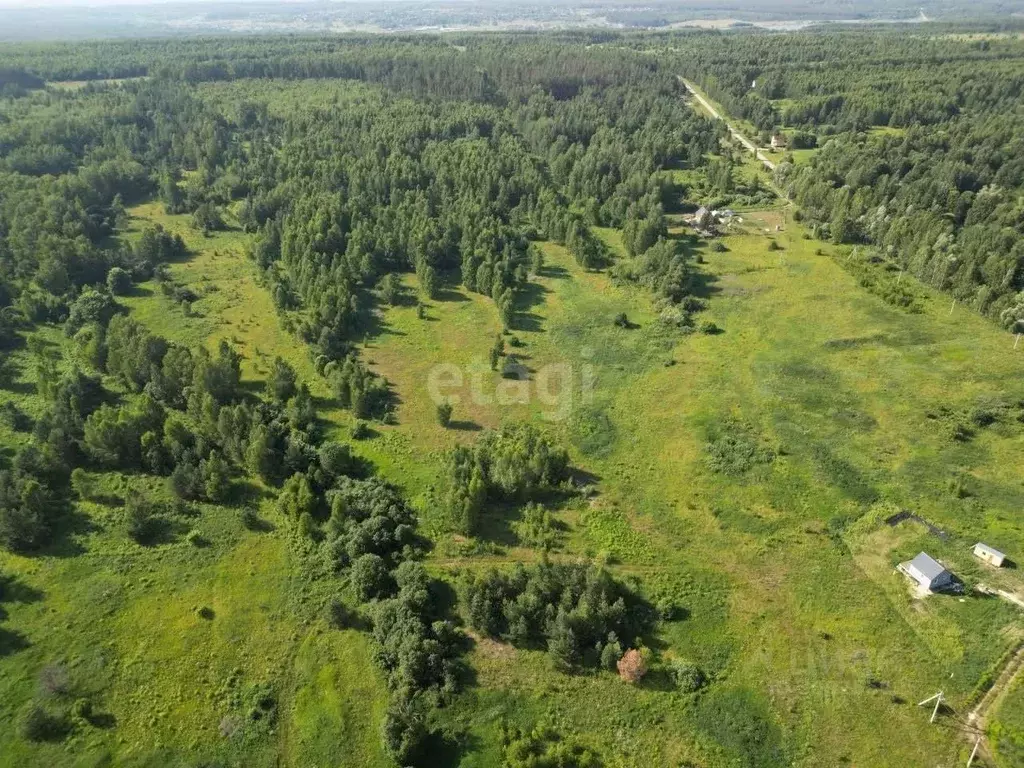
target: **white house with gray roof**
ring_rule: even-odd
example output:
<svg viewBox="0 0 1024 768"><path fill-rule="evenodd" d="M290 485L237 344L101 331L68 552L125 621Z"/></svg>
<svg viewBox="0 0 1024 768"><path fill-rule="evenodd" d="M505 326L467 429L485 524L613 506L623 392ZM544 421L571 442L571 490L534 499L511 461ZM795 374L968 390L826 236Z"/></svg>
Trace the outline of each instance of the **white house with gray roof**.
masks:
<svg viewBox="0 0 1024 768"><path fill-rule="evenodd" d="M944 566L924 552L920 552L913 560L899 564L898 569L915 581L921 588L933 591L937 591L949 586L952 582L953 576Z"/></svg>

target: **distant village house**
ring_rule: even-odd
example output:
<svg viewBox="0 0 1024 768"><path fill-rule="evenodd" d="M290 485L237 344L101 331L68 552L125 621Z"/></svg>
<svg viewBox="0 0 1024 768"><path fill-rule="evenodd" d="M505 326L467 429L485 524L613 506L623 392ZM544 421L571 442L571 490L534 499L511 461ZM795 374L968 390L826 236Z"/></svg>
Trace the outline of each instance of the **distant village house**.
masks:
<svg viewBox="0 0 1024 768"><path fill-rule="evenodd" d="M696 212L693 220L694 226L700 229L707 230L711 228L715 222L715 217L713 212L705 206L701 206Z"/></svg>
<svg viewBox="0 0 1024 768"><path fill-rule="evenodd" d="M786 149L788 145L788 141L785 135L781 133L776 133L771 138L770 143L771 149Z"/></svg>
<svg viewBox="0 0 1024 768"><path fill-rule="evenodd" d="M983 543L979 542L974 547L973 553L977 557L995 567L1002 567L1005 559L1005 554Z"/></svg>

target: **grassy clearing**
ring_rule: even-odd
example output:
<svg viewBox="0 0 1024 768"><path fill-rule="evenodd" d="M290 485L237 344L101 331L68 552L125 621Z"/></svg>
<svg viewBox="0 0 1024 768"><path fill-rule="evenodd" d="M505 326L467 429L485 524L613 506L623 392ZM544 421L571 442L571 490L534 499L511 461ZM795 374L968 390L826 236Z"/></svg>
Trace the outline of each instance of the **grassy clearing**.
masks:
<svg viewBox="0 0 1024 768"><path fill-rule="evenodd" d="M249 99L253 103L265 103L270 116L280 116L302 111L311 111L333 105L346 105L354 103L380 103L385 96L382 90L356 81L315 79L311 80L277 80L255 79L247 80L202 83L196 89L197 94L205 101L228 113L237 109L240 100Z"/></svg>

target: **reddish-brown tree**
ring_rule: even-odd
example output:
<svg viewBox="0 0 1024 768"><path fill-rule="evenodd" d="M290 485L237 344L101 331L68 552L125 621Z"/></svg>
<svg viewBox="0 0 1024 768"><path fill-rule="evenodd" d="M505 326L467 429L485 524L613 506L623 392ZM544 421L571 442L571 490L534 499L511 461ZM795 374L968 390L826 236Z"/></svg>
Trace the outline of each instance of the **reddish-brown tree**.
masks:
<svg viewBox="0 0 1024 768"><path fill-rule="evenodd" d="M634 649L629 649L617 663L617 667L620 677L624 680L630 683L638 683L648 671L647 663L642 653L638 650Z"/></svg>

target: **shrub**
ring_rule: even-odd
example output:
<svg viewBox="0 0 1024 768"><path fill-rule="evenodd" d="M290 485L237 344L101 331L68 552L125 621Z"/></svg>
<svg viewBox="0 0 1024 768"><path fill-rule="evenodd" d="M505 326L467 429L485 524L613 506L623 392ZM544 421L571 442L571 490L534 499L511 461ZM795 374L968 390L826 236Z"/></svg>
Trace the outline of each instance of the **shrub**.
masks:
<svg viewBox="0 0 1024 768"><path fill-rule="evenodd" d="M775 240L771 240L768 246L768 251L773 252L779 251L783 250L781 246Z"/></svg>
<svg viewBox="0 0 1024 768"><path fill-rule="evenodd" d="M351 435L353 440L361 440L369 438L371 434L370 428L366 422L358 419L353 426Z"/></svg>
<svg viewBox="0 0 1024 768"><path fill-rule="evenodd" d="M350 574L350 581L357 598L362 602L385 597L393 590L393 582L384 560L379 555L368 553L357 558L353 563Z"/></svg>
<svg viewBox="0 0 1024 768"><path fill-rule="evenodd" d="M437 419L439 424L443 427L447 428L450 424L453 411L453 407L450 401L446 400L437 405Z"/></svg>
<svg viewBox="0 0 1024 768"><path fill-rule="evenodd" d="M89 724L93 716L93 709L91 701L85 698L78 698L73 703L70 710L70 717L72 722L77 725L85 725Z"/></svg>
<svg viewBox="0 0 1024 768"><path fill-rule="evenodd" d="M672 621L676 619L680 616L680 609L673 600L666 598L659 601L656 606L658 614L662 621Z"/></svg>
<svg viewBox="0 0 1024 768"><path fill-rule="evenodd" d="M31 703L22 715L19 728L22 737L29 741L37 742L61 740L71 731L69 720L63 714L49 711L38 703Z"/></svg>
<svg viewBox="0 0 1024 768"><path fill-rule="evenodd" d="M705 335L713 335L720 332L720 328L713 322L709 320L703 320L698 325L698 330Z"/></svg>
<svg viewBox="0 0 1024 768"><path fill-rule="evenodd" d="M207 202L200 205L193 213L191 219L191 223L192 227L206 234L212 231L220 230L225 228L224 222L217 208L211 203Z"/></svg>
<svg viewBox="0 0 1024 768"><path fill-rule="evenodd" d="M108 273L106 282L109 292L116 296L124 295L130 290L132 283L130 274L125 270L119 267L113 267Z"/></svg>
<svg viewBox="0 0 1024 768"><path fill-rule="evenodd" d="M728 421L716 427L710 441L705 446L709 468L715 472L730 475L740 475L760 464L769 464L775 460L775 452L762 445L756 436L752 435L744 426L734 421Z"/></svg>
<svg viewBox="0 0 1024 768"><path fill-rule="evenodd" d="M543 768L548 766L562 768L600 768L603 764L599 756L579 743L572 737L566 738L550 727L542 725L530 731L502 727L503 761L502 765L508 768Z"/></svg>
<svg viewBox="0 0 1024 768"><path fill-rule="evenodd" d="M86 501L91 500L94 490L92 481L88 474L81 468L75 468L72 472L70 478L72 488L79 498Z"/></svg>
<svg viewBox="0 0 1024 768"><path fill-rule="evenodd" d="M70 680L65 666L60 663L51 663L44 666L40 672L39 677L39 688L43 695L50 696L58 696L66 694L70 689Z"/></svg>
<svg viewBox="0 0 1024 768"><path fill-rule="evenodd" d="M951 494L955 497L961 499L966 498L970 496L970 492L962 475L956 475L949 480L948 487Z"/></svg>
<svg viewBox="0 0 1024 768"><path fill-rule="evenodd" d="M557 544L558 533L549 513L543 506L531 502L525 507L519 520L512 523L512 527L520 543L524 546L545 550L551 549Z"/></svg>
<svg viewBox="0 0 1024 768"><path fill-rule="evenodd" d="M243 526L250 531L259 530L261 522L255 510L247 507L243 509L240 516Z"/></svg>
<svg viewBox="0 0 1024 768"><path fill-rule="evenodd" d="M613 324L618 327L625 328L630 328L630 323L626 314L627 313L618 313L613 320Z"/></svg>
<svg viewBox="0 0 1024 768"><path fill-rule="evenodd" d="M603 668L612 671L616 670L619 661L623 654L621 646L614 632L608 634L608 639L606 643L602 648L600 658L600 663Z"/></svg>
<svg viewBox="0 0 1024 768"><path fill-rule="evenodd" d="M678 689L685 693L692 693L697 691L704 687L707 683L706 677L701 669L696 665L691 662L680 659L675 659L670 666L670 673Z"/></svg>
<svg viewBox="0 0 1024 768"><path fill-rule="evenodd" d="M710 244L710 250L713 252L720 253L727 252L728 250L724 243L718 240L715 241Z"/></svg>
<svg viewBox="0 0 1024 768"><path fill-rule="evenodd" d="M966 443L972 440L975 434L973 429L967 424L961 421L956 421L949 424L945 425L945 430L948 438L954 442L961 443Z"/></svg>
<svg viewBox="0 0 1024 768"><path fill-rule="evenodd" d="M386 751L400 766L409 766L418 764L423 754L428 733L422 713L418 711L410 701L399 701L391 703L386 714L383 726L383 739Z"/></svg>
<svg viewBox="0 0 1024 768"><path fill-rule="evenodd" d="M159 531L162 522L156 514L156 509L154 504L137 492L131 492L126 499L125 509L126 511L128 532L129 536L139 544L146 545L152 543Z"/></svg>
<svg viewBox="0 0 1024 768"><path fill-rule="evenodd" d="M208 542L198 530L193 529L188 532L185 538L186 542L194 547L199 548L206 546Z"/></svg>
<svg viewBox="0 0 1024 768"><path fill-rule="evenodd" d="M648 670L648 665L642 653L636 649L629 649L617 663L617 669L621 678L627 682L634 684L640 681L646 674Z"/></svg>
<svg viewBox="0 0 1024 768"><path fill-rule="evenodd" d="M353 468L353 460L348 444L336 442L327 442L322 445L318 452L319 461L322 469L330 475L334 477L350 473Z"/></svg>

